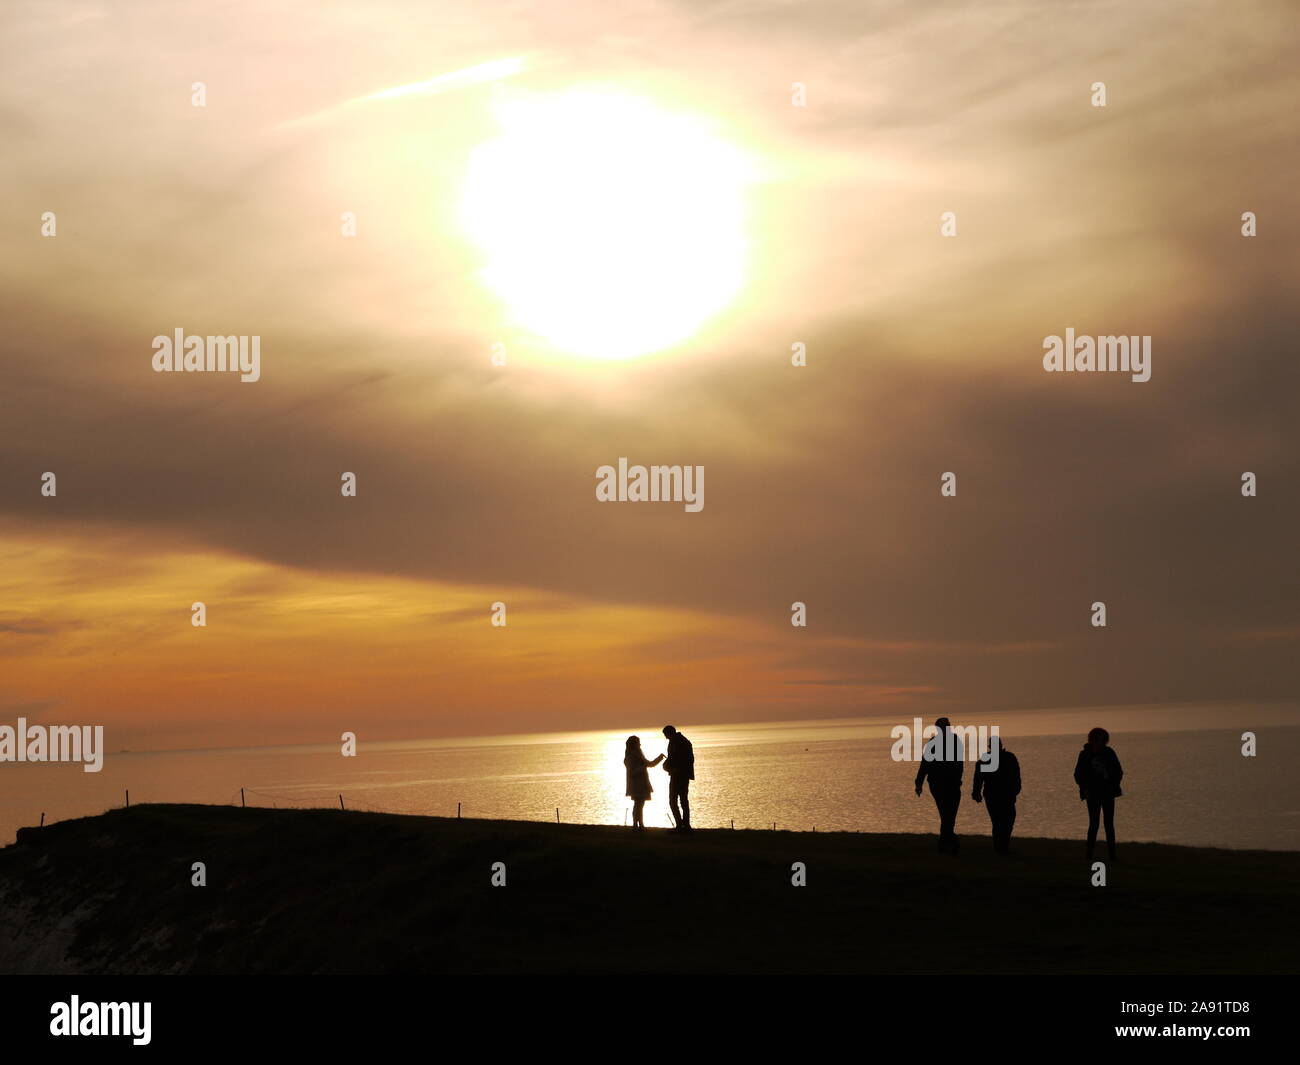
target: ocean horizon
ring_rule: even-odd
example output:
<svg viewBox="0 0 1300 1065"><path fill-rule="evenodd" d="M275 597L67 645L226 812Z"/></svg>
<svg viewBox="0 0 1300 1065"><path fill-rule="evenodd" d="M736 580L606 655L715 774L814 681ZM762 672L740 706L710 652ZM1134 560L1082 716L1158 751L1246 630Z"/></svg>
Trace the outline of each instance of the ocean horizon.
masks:
<svg viewBox="0 0 1300 1065"><path fill-rule="evenodd" d="M659 724L613 729L368 741L359 736L356 757L342 757L339 743L147 751L107 751L101 772L86 774L78 764L7 763L0 774L0 844L11 843L19 827L97 814L129 802L202 803L303 808L345 805L345 809L438 816L507 819L596 824L626 824L631 803L624 795L623 745L628 734L637 734L651 757L664 747ZM979 718L954 717L954 725L997 726L1005 747L1018 755L1024 779L1016 835L1083 839L1087 817L1072 779L1074 760L1089 727L1106 726L1125 769L1124 796L1116 803L1119 839L1244 849L1300 850L1300 778L1283 770L1300 756L1300 708L1292 704L1195 704L1010 711ZM697 777L692 786L693 823L701 828L934 833L938 822L931 798L913 794L914 761L894 761L892 730L915 720L884 716L702 725L675 721L696 749ZM961 836L988 837L988 815L970 799L969 761L957 829ZM654 768L646 824L669 826L666 773ZM1257 733L1257 755L1242 756L1242 733Z"/></svg>

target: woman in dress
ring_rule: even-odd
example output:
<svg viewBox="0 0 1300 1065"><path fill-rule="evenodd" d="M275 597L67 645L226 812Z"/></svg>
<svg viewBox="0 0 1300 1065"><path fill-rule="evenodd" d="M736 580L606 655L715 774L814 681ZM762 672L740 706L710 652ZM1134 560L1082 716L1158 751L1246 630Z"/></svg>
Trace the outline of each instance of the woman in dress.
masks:
<svg viewBox="0 0 1300 1065"><path fill-rule="evenodd" d="M649 779L648 768L659 764L664 758L663 753L650 761L643 754L638 736L628 736L626 744L624 762L626 770L626 795L633 800L633 829L644 829L643 810L645 801L651 796L653 790Z"/></svg>

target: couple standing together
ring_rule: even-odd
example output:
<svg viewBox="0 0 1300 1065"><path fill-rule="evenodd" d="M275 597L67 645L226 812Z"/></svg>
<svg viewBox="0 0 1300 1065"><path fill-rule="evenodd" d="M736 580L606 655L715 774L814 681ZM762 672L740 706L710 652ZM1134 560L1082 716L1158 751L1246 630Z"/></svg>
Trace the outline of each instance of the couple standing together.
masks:
<svg viewBox="0 0 1300 1065"><path fill-rule="evenodd" d="M624 762L627 780L626 795L633 800L633 829L644 829L643 810L645 801L653 794L648 769L662 762L669 775L669 806L674 819L676 831L690 832L689 782L694 779L694 762L693 749L689 740L672 726L667 724L662 731L668 742L667 754L660 754L652 760L644 756L638 735L629 736L626 742Z"/></svg>

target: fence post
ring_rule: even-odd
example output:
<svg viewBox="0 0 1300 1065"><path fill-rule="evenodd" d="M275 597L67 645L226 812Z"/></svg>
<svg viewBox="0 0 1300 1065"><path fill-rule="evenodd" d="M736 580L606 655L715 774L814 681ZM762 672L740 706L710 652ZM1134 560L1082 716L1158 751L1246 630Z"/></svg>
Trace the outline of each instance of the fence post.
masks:
<svg viewBox="0 0 1300 1065"><path fill-rule="evenodd" d="M245 790L242 786L240 790L241 802L241 808L246 808L245 794Z"/></svg>
<svg viewBox="0 0 1300 1065"><path fill-rule="evenodd" d="M340 809L343 810L345 809L344 804L343 797L340 792L339 796Z"/></svg>
<svg viewBox="0 0 1300 1065"><path fill-rule="evenodd" d="M560 823L559 809L557 806L556 811L556 820L557 824Z"/></svg>
<svg viewBox="0 0 1300 1065"><path fill-rule="evenodd" d="M457 807L457 819L461 819L461 806L462 806L461 802L458 802Z"/></svg>
<svg viewBox="0 0 1300 1065"><path fill-rule="evenodd" d="M38 827L43 827L45 813L41 811L40 818L40 826Z"/></svg>
<svg viewBox="0 0 1300 1065"><path fill-rule="evenodd" d="M125 804L126 808L129 808L129 789L125 789Z"/></svg>

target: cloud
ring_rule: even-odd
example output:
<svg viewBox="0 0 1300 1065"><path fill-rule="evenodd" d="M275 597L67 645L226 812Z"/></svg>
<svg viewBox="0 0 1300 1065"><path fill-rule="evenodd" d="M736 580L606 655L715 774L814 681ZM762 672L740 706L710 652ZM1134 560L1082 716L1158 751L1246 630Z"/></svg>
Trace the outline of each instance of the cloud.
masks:
<svg viewBox="0 0 1300 1065"><path fill-rule="evenodd" d="M982 705L1055 705L1155 699L1293 696L1297 440L1295 142L1277 109L1298 88L1282 6L1261 3L1244 21L1209 5L1074 5L1041 20L1031 4L968 15L953 7L636 4L626 17L535 8L531 31L505 32L507 8L481 4L482 24L448 28L431 56L417 25L403 41L327 18L315 40L271 18L262 56L244 53L237 8L219 17L206 55L178 46L182 27L158 7L130 6L158 23L120 47L94 22L30 50L0 77L0 120L15 136L5 171L17 193L2 234L17 254L2 266L0 516L29 543L76 534L84 552L47 578L52 599L78 580L118 588L132 557L178 548L271 566L242 594L272 600L287 572L325 581L357 574L469 588L525 589L560 612L599 604L708 620L692 663L773 656L783 689L840 687ZM399 108L352 108L365 122L311 126L289 144L266 135L266 126L373 95L374 84L410 83L505 52L549 57L510 80L513 92L612 77L711 115L772 164L754 205L754 259L746 298L693 342L657 358L585 369L548 361L474 282L475 259L455 228L456 179L468 151L491 131L490 107L476 94L415 93ZM262 382L151 373L149 339L177 327L263 336ZM1041 338L1068 328L1153 335L1152 381L1042 374ZM619 459L705 465L709 495L703 512L595 502L594 469ZM692 647L668 637L627 660L659 667ZM144 43L167 60L144 77L132 73ZM342 241L336 222L342 209L358 212L360 237ZM209 109L189 108L188 83L209 80ZM56 208L60 236L43 240L36 219ZM792 81L809 83L809 109L788 106ZM1092 80L1111 87L1106 110L1087 105ZM809 604L808 631L788 625L793 600ZM9 28L35 41L39 25L7 12ZM1108 629L1088 625L1092 601L1108 602ZM942 211L958 213L958 237L937 236ZM1243 210L1258 213L1260 236L1238 235ZM341 472L357 472L358 498L339 497ZM487 363L495 341L508 340L509 368ZM1259 474L1259 497L1240 497L1242 471ZM939 497L941 472L958 473L958 497ZM44 470L59 474L56 500L36 490ZM807 344L809 366L789 366L791 342ZM127 128L102 121L107 110L140 118ZM69 89L92 80L97 103Z"/></svg>
<svg viewBox="0 0 1300 1065"><path fill-rule="evenodd" d="M347 100L331 108L282 123L276 128L284 129L325 123L368 103L434 96L442 93L487 83L493 83L520 73L527 67L525 57L508 57L475 65L420 81L397 86Z"/></svg>

